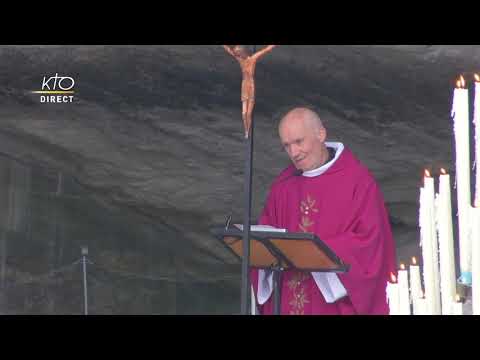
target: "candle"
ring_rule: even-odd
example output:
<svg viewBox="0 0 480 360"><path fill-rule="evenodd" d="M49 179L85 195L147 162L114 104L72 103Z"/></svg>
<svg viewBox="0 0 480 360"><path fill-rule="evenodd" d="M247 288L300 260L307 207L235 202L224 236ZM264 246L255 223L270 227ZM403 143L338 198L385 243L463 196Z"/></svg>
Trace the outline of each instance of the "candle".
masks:
<svg viewBox="0 0 480 360"><path fill-rule="evenodd" d="M440 255L440 275L441 297L441 302L442 314L448 315L450 311L450 306L456 294L455 263L453 237L452 215L451 204L450 177L443 168L441 169L437 209L437 222L438 236Z"/></svg>
<svg viewBox="0 0 480 360"><path fill-rule="evenodd" d="M404 264L401 264L398 273L398 282L399 304L399 315L410 315L410 300L409 293L408 272L406 269Z"/></svg>
<svg viewBox="0 0 480 360"><path fill-rule="evenodd" d="M452 315L463 315L463 304L461 301L460 296L456 295L455 300L456 301L452 303Z"/></svg>
<svg viewBox="0 0 480 360"><path fill-rule="evenodd" d="M472 238L471 236L472 256L471 260L472 262L472 311L473 315L480 315L480 227L480 168L480 103L480 77L475 73L475 89L474 112L475 136L475 149L476 171L475 194L475 199L474 206L471 210Z"/></svg>
<svg viewBox="0 0 480 360"><path fill-rule="evenodd" d="M469 135L469 104L468 91L465 87L465 79L462 76L457 83L457 87L454 91L453 103L451 115L453 116L455 140L456 160L456 177L457 191L458 213L459 241L460 253L460 266L461 274L460 281L465 284L471 285L471 244L468 231L469 222L470 196L470 161L469 146L470 142Z"/></svg>
<svg viewBox="0 0 480 360"><path fill-rule="evenodd" d="M427 311L427 303L423 293L422 293L420 298L416 299L416 303L417 305L415 315L426 315L430 314Z"/></svg>
<svg viewBox="0 0 480 360"><path fill-rule="evenodd" d="M425 191L423 187L420 190L419 224L420 228L420 245L422 250L423 268L423 277L425 292L433 293L433 278L431 262L432 262L431 248L429 242L430 237L428 234L430 227L427 226L428 221ZM427 300L425 297L425 311L432 310L433 312L433 305L427 304ZM432 300L432 296L428 299Z"/></svg>
<svg viewBox="0 0 480 360"><path fill-rule="evenodd" d="M475 86L474 109L474 117L473 121L475 129L475 160L476 168L475 179L475 201L480 201L480 139L480 75L475 74Z"/></svg>
<svg viewBox="0 0 480 360"><path fill-rule="evenodd" d="M472 235L471 242L472 240L472 311L473 315L480 315L480 208L478 205L480 204L480 200L477 200L475 204L476 206L471 209Z"/></svg>
<svg viewBox="0 0 480 360"><path fill-rule="evenodd" d="M428 313L434 315L441 315L439 276L438 263L438 250L435 223L434 185L434 179L430 177L430 173L426 169L424 180L424 186L420 192L420 230L423 264L423 269L425 292Z"/></svg>
<svg viewBox="0 0 480 360"><path fill-rule="evenodd" d="M391 274L391 281L387 283L387 298L389 306L390 311L389 314L392 315L398 315L399 313L399 291L398 284L396 281L396 276L393 274Z"/></svg>
<svg viewBox="0 0 480 360"><path fill-rule="evenodd" d="M413 308L413 312L415 315L418 311L418 300L423 296L421 284L420 270L420 266L418 265L415 257L412 258L412 263L410 266L410 285L411 297Z"/></svg>

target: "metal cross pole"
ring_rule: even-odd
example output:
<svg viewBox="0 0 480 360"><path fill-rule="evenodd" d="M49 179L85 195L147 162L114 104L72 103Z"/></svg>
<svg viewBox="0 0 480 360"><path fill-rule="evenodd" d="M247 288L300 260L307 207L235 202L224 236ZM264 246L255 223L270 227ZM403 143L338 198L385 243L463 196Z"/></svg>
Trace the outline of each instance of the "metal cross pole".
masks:
<svg viewBox="0 0 480 360"><path fill-rule="evenodd" d="M88 247L84 246L81 249L82 255L83 275L84 298L84 315L88 315L88 302L87 285L87 281L86 262L87 262L86 255L88 255Z"/></svg>
<svg viewBox="0 0 480 360"><path fill-rule="evenodd" d="M252 121L250 129L250 133L246 141L246 151L247 153L245 167L245 200L244 221L243 225L242 268L241 306L241 315L249 315L249 300L251 296L250 287L249 269L250 247L250 237L252 190L252 174L253 152L253 138L254 128L253 113L252 115ZM256 53L256 44L252 52Z"/></svg>
<svg viewBox="0 0 480 360"><path fill-rule="evenodd" d="M274 298L274 315L281 315L281 281L282 269L281 267L277 265L272 269L273 271L273 284L274 290L273 288Z"/></svg>

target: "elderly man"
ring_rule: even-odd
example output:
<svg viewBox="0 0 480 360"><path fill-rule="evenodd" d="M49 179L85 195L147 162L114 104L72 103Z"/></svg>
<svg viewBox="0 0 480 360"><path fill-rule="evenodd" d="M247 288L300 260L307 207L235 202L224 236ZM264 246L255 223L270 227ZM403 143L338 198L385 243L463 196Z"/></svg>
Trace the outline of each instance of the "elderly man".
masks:
<svg viewBox="0 0 480 360"><path fill-rule="evenodd" d="M326 142L327 132L318 115L307 108L296 108L285 115L279 125L279 133L282 144L293 164L284 170L273 182L259 223L286 229L291 232L305 232L314 233L332 249L351 268L346 274L322 273L308 273L291 270L283 272L281 287L281 314L326 314L337 315L370 314L389 314L386 298L386 284L391 272L396 273L396 260L395 247L382 194L372 175L342 143ZM272 274L261 270L251 270L251 279L260 314L271 314L273 310Z"/></svg>

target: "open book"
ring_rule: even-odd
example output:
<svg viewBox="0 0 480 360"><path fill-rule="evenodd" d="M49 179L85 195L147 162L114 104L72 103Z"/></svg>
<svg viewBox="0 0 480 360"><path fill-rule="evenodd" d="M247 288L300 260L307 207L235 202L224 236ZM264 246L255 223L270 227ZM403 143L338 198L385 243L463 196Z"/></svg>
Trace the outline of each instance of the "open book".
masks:
<svg viewBox="0 0 480 360"><path fill-rule="evenodd" d="M251 225L250 230L251 231L255 231L274 232L282 232L286 233L287 231L286 229L282 229L267 225ZM243 231L243 224L234 224L234 226Z"/></svg>

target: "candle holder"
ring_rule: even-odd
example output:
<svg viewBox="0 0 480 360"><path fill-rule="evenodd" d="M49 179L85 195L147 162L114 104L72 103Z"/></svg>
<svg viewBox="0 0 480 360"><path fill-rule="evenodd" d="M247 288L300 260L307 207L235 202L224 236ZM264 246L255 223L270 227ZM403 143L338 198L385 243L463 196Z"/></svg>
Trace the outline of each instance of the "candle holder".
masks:
<svg viewBox="0 0 480 360"><path fill-rule="evenodd" d="M458 283L457 281L456 286L456 293L461 297L459 298L463 299L462 303L466 299L471 297L471 285L468 285L461 282L459 277Z"/></svg>
<svg viewBox="0 0 480 360"><path fill-rule="evenodd" d="M462 272L461 275L457 280L459 284L470 287L472 286L472 272Z"/></svg>

